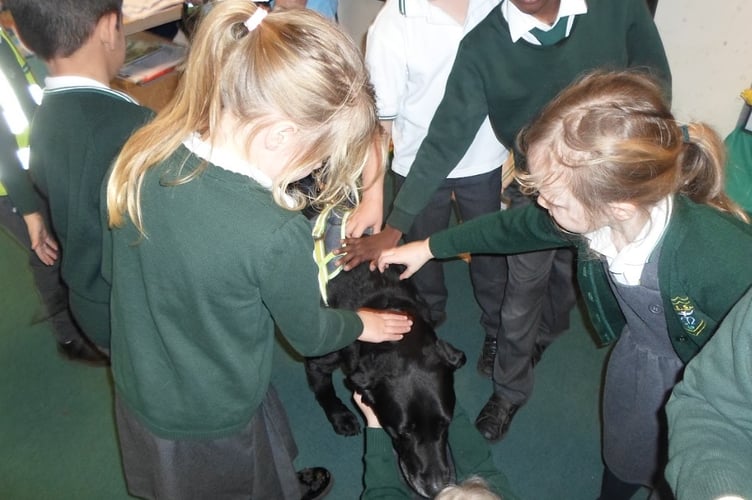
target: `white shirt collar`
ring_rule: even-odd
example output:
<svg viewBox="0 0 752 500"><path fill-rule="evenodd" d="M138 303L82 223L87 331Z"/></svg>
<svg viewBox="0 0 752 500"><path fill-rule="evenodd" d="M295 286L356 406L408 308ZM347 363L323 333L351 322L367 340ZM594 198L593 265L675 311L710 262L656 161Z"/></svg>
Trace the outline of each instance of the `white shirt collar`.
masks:
<svg viewBox="0 0 752 500"><path fill-rule="evenodd" d="M194 132L189 135L183 142L184 146L197 156L213 164L226 170L244 175L253 179L266 189L270 190L272 186L272 179L262 171L230 150L213 147L211 143L200 138L198 134Z"/></svg>
<svg viewBox="0 0 752 500"><path fill-rule="evenodd" d="M61 76L49 76L45 78L45 88L51 90L70 87L94 87L104 89L109 89L109 87L94 79L82 76L66 75Z"/></svg>
<svg viewBox="0 0 752 500"><path fill-rule="evenodd" d="M210 142L201 139L197 133L193 132L183 141L183 145L190 151L197 156L223 169L250 177L267 190L271 190L273 183L272 178L251 163L229 150L220 148L214 148ZM283 201L291 208L295 206L295 200L286 194L283 194Z"/></svg>
<svg viewBox="0 0 752 500"><path fill-rule="evenodd" d="M585 0L561 0L558 14L554 23L550 26L531 15L521 12L510 0L503 0L501 7L502 13L509 26L510 34L513 42L517 42L521 37L527 41L538 45L541 43L529 32L535 28L545 31L549 31L562 18L569 17L565 36L569 36L574 20L574 16L587 13L587 5Z"/></svg>
<svg viewBox="0 0 752 500"><path fill-rule="evenodd" d="M52 92L72 88L87 88L100 90L112 94L125 100L137 104L137 101L125 93L115 90L97 80L88 77L72 75L63 75L61 76L51 76L45 77L45 91Z"/></svg>
<svg viewBox="0 0 752 500"><path fill-rule="evenodd" d="M650 211L649 218L635 240L624 247L621 251L617 251L613 243L610 227L604 227L584 235L591 249L605 257L607 261L609 271L615 281L621 284L634 286L639 284L643 269L653 251L661 239L668 225L672 210L672 197L667 197L655 205Z"/></svg>

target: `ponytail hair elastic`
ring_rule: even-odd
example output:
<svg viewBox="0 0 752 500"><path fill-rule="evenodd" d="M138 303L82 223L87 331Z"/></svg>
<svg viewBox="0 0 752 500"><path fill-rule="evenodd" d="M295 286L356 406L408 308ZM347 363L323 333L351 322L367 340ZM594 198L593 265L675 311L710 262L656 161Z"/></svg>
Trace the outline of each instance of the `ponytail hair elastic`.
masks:
<svg viewBox="0 0 752 500"><path fill-rule="evenodd" d="M257 28L260 24L267 14L267 10L261 7L257 7L253 14L243 23L248 30L250 32Z"/></svg>
<svg viewBox="0 0 752 500"><path fill-rule="evenodd" d="M684 143L689 143L691 142L690 138L689 129L688 125L682 125L678 128L680 128L682 135L682 139Z"/></svg>

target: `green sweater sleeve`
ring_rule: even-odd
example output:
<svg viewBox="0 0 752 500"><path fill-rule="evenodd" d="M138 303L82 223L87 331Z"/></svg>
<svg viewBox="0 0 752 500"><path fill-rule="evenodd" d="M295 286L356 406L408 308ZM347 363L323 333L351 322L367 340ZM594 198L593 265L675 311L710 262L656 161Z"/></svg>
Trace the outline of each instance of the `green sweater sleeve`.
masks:
<svg viewBox="0 0 752 500"><path fill-rule="evenodd" d="M261 269L262 298L279 328L281 332L298 352L306 356L316 356L325 354L341 348L356 340L363 330L363 325L357 314L352 311L327 308L322 306L317 280L316 267L312 257L313 243L308 222L302 215L290 219L270 237L266 255L277 257Z"/></svg>
<svg viewBox="0 0 752 500"><path fill-rule="evenodd" d="M462 408L458 405L449 429L449 440L456 468L457 482L459 483L475 475L479 476L487 482L491 490L500 495L503 500L518 500L519 498L511 489L508 478L495 464L489 445L475 428Z"/></svg>
<svg viewBox="0 0 752 500"><path fill-rule="evenodd" d="M408 499L412 498L410 491L402 480L397 465L391 441L384 429L367 427L365 433L366 444L365 449L364 462L365 466L364 481L365 488L361 496L361 500L389 500Z"/></svg>
<svg viewBox="0 0 752 500"><path fill-rule="evenodd" d="M627 7L633 11L628 17L632 21L627 32L627 39L628 67L648 70L662 81L668 98L671 99L671 89L672 79L669 65L663 44L656 26L644 1L640 0L630 0Z"/></svg>
<svg viewBox="0 0 752 500"><path fill-rule="evenodd" d="M434 234L430 238L429 243L432 254L437 258L448 258L465 252L474 253L509 254L520 253L575 245L574 236L570 237L557 228L548 213L536 205L530 205L525 207L505 210L485 215Z"/></svg>
<svg viewBox="0 0 752 500"><path fill-rule="evenodd" d="M683 500L704 500L727 495L735 495L752 499L752 413L750 409L752 405L752 289L737 304L722 323L714 336L697 356L687 365L683 381L676 386L667 406L669 426L669 461L666 471L666 477L677 496Z"/></svg>

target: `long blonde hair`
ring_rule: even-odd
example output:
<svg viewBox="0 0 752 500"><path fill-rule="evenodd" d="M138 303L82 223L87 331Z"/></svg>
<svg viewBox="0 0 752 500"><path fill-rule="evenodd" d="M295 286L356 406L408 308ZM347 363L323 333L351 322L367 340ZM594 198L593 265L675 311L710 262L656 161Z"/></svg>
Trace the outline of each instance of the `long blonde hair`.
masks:
<svg viewBox="0 0 752 500"><path fill-rule="evenodd" d="M293 208L301 208L309 199L291 185L315 164L327 161L316 173L320 190L313 201L320 204L357 200L359 177L380 134L373 91L360 53L352 40L334 25L315 13L302 9L272 12L251 32L243 24L258 8L247 0L218 0L200 22L193 37L184 72L173 98L154 120L136 132L124 146L115 164L107 185L107 201L110 227L122 226L126 213L141 233L145 235L140 204L140 191L146 172L172 154L193 131L209 142L225 110L230 110L243 124L244 139L248 145L260 129L281 118L297 124L301 147L271 188L275 202L285 208L291 208L283 199L291 196L295 202ZM187 182L201 173L201 168L182 177L177 184Z"/></svg>
<svg viewBox="0 0 752 500"><path fill-rule="evenodd" d="M518 137L517 146L530 163L538 167L534 175L526 170L518 172L518 178L526 191L531 192L556 179L564 179L573 195L591 215L600 213L611 202L629 202L646 210L667 196L676 193L685 195L697 203L707 204L721 211L729 212L748 222L748 215L724 193L725 150L722 140L715 131L703 123L679 124L675 119L659 82L643 72L626 70L615 72L596 71L586 75L562 91Z"/></svg>

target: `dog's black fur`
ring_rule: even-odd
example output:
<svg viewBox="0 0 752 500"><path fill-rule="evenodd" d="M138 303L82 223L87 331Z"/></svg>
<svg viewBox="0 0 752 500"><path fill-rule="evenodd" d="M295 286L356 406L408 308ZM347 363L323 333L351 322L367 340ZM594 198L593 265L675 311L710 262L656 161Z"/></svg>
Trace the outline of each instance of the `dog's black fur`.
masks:
<svg viewBox="0 0 752 500"><path fill-rule="evenodd" d="M402 473L410 487L423 496L432 497L445 485L455 480L454 469L448 447L448 428L455 407L454 371L465 363L465 354L438 338L430 321L427 308L409 281L400 281L397 268L388 268L385 273L370 270L366 262L348 272L343 271L327 284L328 300L331 307L355 310L361 308L402 310L413 318L412 330L401 341L376 344L357 341L341 350L320 357L306 358L305 365L309 384L337 434L354 435L360 432L359 420L337 396L332 381L332 373L338 368L343 368L346 386L361 393L364 402L371 407L392 441Z"/></svg>

